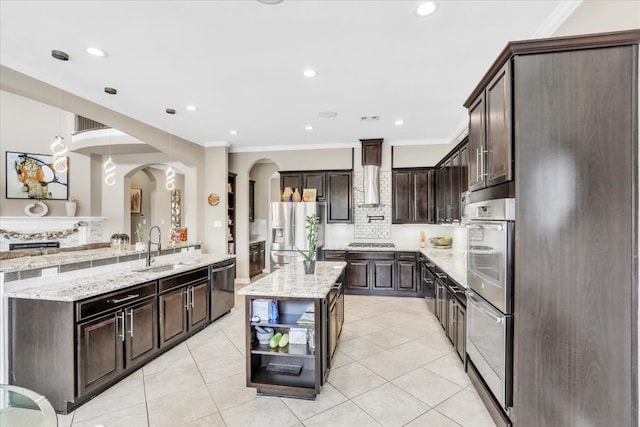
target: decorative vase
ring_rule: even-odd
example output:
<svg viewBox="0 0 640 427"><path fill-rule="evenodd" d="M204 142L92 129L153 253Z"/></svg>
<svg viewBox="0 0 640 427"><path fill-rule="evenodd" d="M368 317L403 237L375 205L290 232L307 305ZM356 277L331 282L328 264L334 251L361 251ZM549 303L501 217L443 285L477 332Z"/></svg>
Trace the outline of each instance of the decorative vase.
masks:
<svg viewBox="0 0 640 427"><path fill-rule="evenodd" d="M304 270L305 274L313 274L315 273L315 269L316 261L314 260L303 260L303 262Z"/></svg>
<svg viewBox="0 0 640 427"><path fill-rule="evenodd" d="M292 201L295 202L300 202L301 200L301 196L297 188L295 188L292 195Z"/></svg>
<svg viewBox="0 0 640 427"><path fill-rule="evenodd" d="M66 215L69 217L74 217L76 214L77 206L77 202L75 202L73 198L71 198L65 203Z"/></svg>
<svg viewBox="0 0 640 427"><path fill-rule="evenodd" d="M285 187L281 197L281 199L284 203L285 202L291 201L291 197L293 193L293 191L292 187Z"/></svg>

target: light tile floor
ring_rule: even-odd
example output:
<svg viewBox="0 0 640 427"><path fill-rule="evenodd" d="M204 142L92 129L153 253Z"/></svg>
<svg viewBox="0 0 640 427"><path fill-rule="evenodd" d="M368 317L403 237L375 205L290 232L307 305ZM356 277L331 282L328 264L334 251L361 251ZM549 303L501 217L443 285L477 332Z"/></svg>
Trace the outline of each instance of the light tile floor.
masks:
<svg viewBox="0 0 640 427"><path fill-rule="evenodd" d="M247 427L331 426L490 427L495 426L438 323L424 299L345 295L345 322L335 358L335 366L316 401L258 396L254 389L245 387L244 298L237 295L235 307L231 312L188 340L153 361L68 415L59 415L59 426L64 427L210 426Z"/></svg>

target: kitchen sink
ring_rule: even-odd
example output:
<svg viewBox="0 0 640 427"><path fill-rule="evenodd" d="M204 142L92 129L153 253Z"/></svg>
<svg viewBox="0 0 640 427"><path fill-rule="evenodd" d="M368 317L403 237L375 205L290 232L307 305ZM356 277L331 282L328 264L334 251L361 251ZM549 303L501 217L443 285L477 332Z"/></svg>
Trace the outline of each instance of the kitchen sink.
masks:
<svg viewBox="0 0 640 427"><path fill-rule="evenodd" d="M144 272L142 273L151 272L161 272L173 270L183 267L188 265L189 264L178 263L176 264L170 264L157 266L147 267L142 268L134 270L136 272Z"/></svg>

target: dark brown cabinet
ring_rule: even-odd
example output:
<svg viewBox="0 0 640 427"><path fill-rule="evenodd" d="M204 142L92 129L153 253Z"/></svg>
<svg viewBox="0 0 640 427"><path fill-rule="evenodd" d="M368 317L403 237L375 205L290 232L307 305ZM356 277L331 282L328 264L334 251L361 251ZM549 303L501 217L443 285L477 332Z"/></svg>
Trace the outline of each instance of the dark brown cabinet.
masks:
<svg viewBox="0 0 640 427"><path fill-rule="evenodd" d="M327 172L327 223L352 223L352 174L349 170L348 172Z"/></svg>
<svg viewBox="0 0 640 427"><path fill-rule="evenodd" d="M392 291L394 286L395 256L394 252L358 251L349 251L347 255L347 289L351 291L356 290L368 291L367 294L374 294L381 291Z"/></svg>
<svg viewBox="0 0 640 427"><path fill-rule="evenodd" d="M202 269L160 280L159 287L159 311L160 347L164 348L181 341L188 335L207 324L209 317L209 295L210 291L208 269Z"/></svg>
<svg viewBox="0 0 640 427"><path fill-rule="evenodd" d="M466 309L462 304L455 296L453 292L449 290L447 293L447 320L446 335L460 358L464 363L466 355L466 351L465 349L466 343L465 316Z"/></svg>
<svg viewBox="0 0 640 427"><path fill-rule="evenodd" d="M308 172L303 174L302 179L302 189L316 189L316 201L322 202L326 201L325 184L326 176L325 172Z"/></svg>
<svg viewBox="0 0 640 427"><path fill-rule="evenodd" d="M79 351L78 360L79 384L80 394L84 394L120 376L124 371L132 369L140 365L154 355L158 349L157 340L157 304L154 298L130 306L118 311L78 325Z"/></svg>
<svg viewBox="0 0 640 427"><path fill-rule="evenodd" d="M433 190L434 172L432 169L394 169L392 172L392 222L396 224L409 223L428 223L433 222L434 198L434 188Z"/></svg>
<svg viewBox="0 0 640 427"><path fill-rule="evenodd" d="M227 193L228 197L227 212L227 254L235 254L236 221L236 174L232 173L228 173Z"/></svg>
<svg viewBox="0 0 640 427"><path fill-rule="evenodd" d="M360 251L347 251L346 292L355 294L382 295L417 296L417 253L413 252Z"/></svg>
<svg viewBox="0 0 640 427"><path fill-rule="evenodd" d="M416 293L418 281L417 274L418 269L417 258L417 253L413 252L399 252L396 254L397 260L397 278L395 287L397 291L411 292Z"/></svg>
<svg viewBox="0 0 640 427"><path fill-rule="evenodd" d="M255 206L255 181L251 180L249 180L249 206L248 210L249 214L249 222L254 222L255 220L255 210L254 212Z"/></svg>
<svg viewBox="0 0 640 427"><path fill-rule="evenodd" d="M265 242L261 241L262 242L254 242L249 245L249 268L250 278L262 272L265 267L266 259L265 260L266 255Z"/></svg>
<svg viewBox="0 0 640 427"><path fill-rule="evenodd" d="M469 180L469 189L472 191L513 180L512 119L512 95L511 62L507 61L488 84L485 89L477 98L467 105L469 109L469 145L470 149L469 158L470 173Z"/></svg>
<svg viewBox="0 0 640 427"><path fill-rule="evenodd" d="M462 216L461 205L461 194L467 191L468 167L468 156L469 148L465 140L451 151L438 165L435 172L436 189L435 204L435 222L440 223L444 223L459 222Z"/></svg>
<svg viewBox="0 0 640 427"><path fill-rule="evenodd" d="M341 333L344 321L344 284L341 278L334 286L329 296L328 337L329 342L328 349L328 358L330 368L337 346L339 337Z"/></svg>
<svg viewBox="0 0 640 427"><path fill-rule="evenodd" d="M285 187L289 187L293 189L301 189L302 181L302 172L280 172L280 188L281 194Z"/></svg>

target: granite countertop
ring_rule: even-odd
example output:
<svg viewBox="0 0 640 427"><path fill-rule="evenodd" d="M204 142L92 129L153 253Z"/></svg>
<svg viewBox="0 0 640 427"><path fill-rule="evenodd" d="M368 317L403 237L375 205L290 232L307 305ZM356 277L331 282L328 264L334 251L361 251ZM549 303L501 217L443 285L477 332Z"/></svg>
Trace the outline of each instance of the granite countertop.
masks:
<svg viewBox="0 0 640 427"><path fill-rule="evenodd" d="M420 252L428 258L460 285L467 288L467 255L466 251L447 249L425 248L421 248Z"/></svg>
<svg viewBox="0 0 640 427"><path fill-rule="evenodd" d="M391 252L404 251L415 252L419 250L415 247L404 246L384 247L376 247L372 246L362 247L350 246L347 244L330 244L322 247L322 250L350 251L364 251Z"/></svg>
<svg viewBox="0 0 640 427"><path fill-rule="evenodd" d="M64 251L53 253L36 254L29 256L0 260L0 272L8 272L38 268L45 268L55 266L91 261L99 259L122 257L129 255L138 255L142 253L146 253L146 250L135 250L135 246L131 245L129 250L116 250L109 247L105 248L81 250L77 251ZM175 250L192 247L201 245L198 243L187 243L179 242L173 245L163 245L163 252L166 250Z"/></svg>
<svg viewBox="0 0 640 427"><path fill-rule="evenodd" d="M244 295L270 297L316 298L325 298L343 271L346 266L346 262L333 262L317 261L316 264L315 274L305 274L302 261L289 264L282 268L278 269L264 277L239 290L237 294Z"/></svg>
<svg viewBox="0 0 640 427"><path fill-rule="evenodd" d="M235 257L230 255L191 254L170 260L160 260L151 267L156 267L168 264L182 264L182 266L171 270L159 272L145 271L135 271L146 268L142 266L131 268L125 268L104 273L97 276L93 274L82 277L70 279L60 276L60 280L51 282L41 286L6 292L5 296L17 298L50 300L59 301L75 301L103 294L187 271L223 261Z"/></svg>

